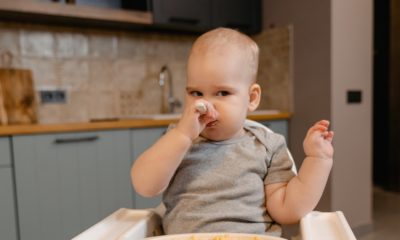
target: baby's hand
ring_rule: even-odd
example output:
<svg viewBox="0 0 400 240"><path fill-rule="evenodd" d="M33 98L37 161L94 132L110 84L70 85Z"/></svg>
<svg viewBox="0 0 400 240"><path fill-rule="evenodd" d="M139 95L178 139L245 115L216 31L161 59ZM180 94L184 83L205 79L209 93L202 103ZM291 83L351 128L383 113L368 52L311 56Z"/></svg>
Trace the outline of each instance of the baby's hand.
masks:
<svg viewBox="0 0 400 240"><path fill-rule="evenodd" d="M308 131L303 143L304 150L307 157L326 158L332 158L334 150L332 144L333 135L334 135L333 131L328 131L329 121L325 120L321 120L313 125Z"/></svg>
<svg viewBox="0 0 400 240"><path fill-rule="evenodd" d="M199 100L187 105L185 108L181 118L177 126L178 130L189 137L189 138L193 140L198 137L205 127L209 123L216 120L218 116L218 112L215 109L212 104L204 100Z"/></svg>

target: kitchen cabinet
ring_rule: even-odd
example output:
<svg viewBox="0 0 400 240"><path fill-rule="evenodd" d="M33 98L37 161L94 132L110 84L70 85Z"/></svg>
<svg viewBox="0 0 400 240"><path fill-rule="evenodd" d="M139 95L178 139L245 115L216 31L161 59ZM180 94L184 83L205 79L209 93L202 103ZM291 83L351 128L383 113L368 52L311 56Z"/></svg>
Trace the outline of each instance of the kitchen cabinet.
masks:
<svg viewBox="0 0 400 240"><path fill-rule="evenodd" d="M10 146L9 137L2 137L0 140L0 198L0 229L1 239L13 240L17 240L16 216L16 212L14 195L12 166Z"/></svg>
<svg viewBox="0 0 400 240"><path fill-rule="evenodd" d="M114 0L104 1L97 6L93 6L94 2L88 0L82 2L92 2L92 6L84 5L67 4L63 1L59 2L27 0L21 0L17 1L13 0L0 0L0 20L4 21L16 21L34 23L49 24L53 25L55 24L81 27L84 26L89 27L129 29L139 29L152 24L152 14L149 12L124 9L105 8L104 6L108 6L113 5Z"/></svg>
<svg viewBox="0 0 400 240"><path fill-rule="evenodd" d="M0 137L0 167L10 167L11 165L11 155L10 142L8 137Z"/></svg>
<svg viewBox="0 0 400 240"><path fill-rule="evenodd" d="M212 19L212 27L227 27L237 29L247 33L257 33L261 31L261 1L257 0L246 0L248 1L240 0L212 0L212 15L211 13Z"/></svg>
<svg viewBox="0 0 400 240"><path fill-rule="evenodd" d="M257 33L261 31L261 0L251 0L247 1L239 0L153 0L152 3L154 24L169 28L194 31L204 31L218 27L226 27L235 28L246 33L251 34Z"/></svg>
<svg viewBox="0 0 400 240"><path fill-rule="evenodd" d="M116 9L121 8L121 0L75 0L75 4L78 5L85 5L98 7L107 8L112 8Z"/></svg>
<svg viewBox="0 0 400 240"><path fill-rule="evenodd" d="M227 27L236 28L243 32L250 34L261 32L261 0L150 0L146 1L116 0L77 0L75 4L67 4L61 2L22 0L18 1L10 0L0 0L0 20L6 20L46 24L50 23L55 24L81 27L81 26L106 28L135 30L150 29L162 29L192 32L203 32L210 29L218 27Z"/></svg>
<svg viewBox="0 0 400 240"><path fill-rule="evenodd" d="M130 148L130 137L129 130L114 130L112 131L99 131L76 133L28 135L12 136L16 179L16 188L18 199L19 228L21 240L70 239L121 207L133 208L132 188L130 178L130 169L132 156Z"/></svg>
<svg viewBox="0 0 400 240"><path fill-rule="evenodd" d="M153 15L154 23L171 28L183 29L202 31L209 29L211 25L210 10L210 0L153 0Z"/></svg>
<svg viewBox="0 0 400 240"><path fill-rule="evenodd" d="M270 120L268 121L261 121L262 124L271 129L271 130L284 136L286 140L287 143L288 141L288 121L286 120Z"/></svg>
<svg viewBox="0 0 400 240"><path fill-rule="evenodd" d="M133 154L133 158L134 160L142 153L154 143L165 133L166 129L165 126L161 128L151 128L135 129L131 130L131 137L132 141L131 146ZM158 206L161 202L161 198L162 198L161 194L158 196L151 198L145 198L136 193L134 195L134 202L135 208L139 209L148 208L152 208ZM149 174L153 174L150 171Z"/></svg>

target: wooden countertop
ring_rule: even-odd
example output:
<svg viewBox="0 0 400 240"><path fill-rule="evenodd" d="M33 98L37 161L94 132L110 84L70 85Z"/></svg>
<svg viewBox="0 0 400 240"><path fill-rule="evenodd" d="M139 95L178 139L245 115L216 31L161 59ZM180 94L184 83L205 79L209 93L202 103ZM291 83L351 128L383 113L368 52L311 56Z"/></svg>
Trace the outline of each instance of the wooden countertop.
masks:
<svg viewBox="0 0 400 240"><path fill-rule="evenodd" d="M137 128L165 127L172 123L177 121L177 119L162 119L158 120L150 119L129 119L125 120L103 121L96 122L80 123L45 124L17 125L12 125L0 126L0 136L24 135L31 134L53 133L70 132L92 131L101 130L126 129ZM254 115L250 115L248 118L253 120L260 121L276 120L289 119L291 114L287 112L281 112L270 114L264 114L262 112Z"/></svg>

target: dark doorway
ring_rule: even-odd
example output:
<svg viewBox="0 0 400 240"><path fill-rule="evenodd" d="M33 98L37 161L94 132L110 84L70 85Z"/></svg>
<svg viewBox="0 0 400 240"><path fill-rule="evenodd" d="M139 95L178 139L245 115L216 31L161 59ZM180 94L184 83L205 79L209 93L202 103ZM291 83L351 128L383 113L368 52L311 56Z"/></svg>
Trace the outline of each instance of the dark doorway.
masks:
<svg viewBox="0 0 400 240"><path fill-rule="evenodd" d="M373 132L374 136L373 141L373 178L374 184L388 190L400 192L400 0L374 0L374 7L374 83L373 90L374 88Z"/></svg>

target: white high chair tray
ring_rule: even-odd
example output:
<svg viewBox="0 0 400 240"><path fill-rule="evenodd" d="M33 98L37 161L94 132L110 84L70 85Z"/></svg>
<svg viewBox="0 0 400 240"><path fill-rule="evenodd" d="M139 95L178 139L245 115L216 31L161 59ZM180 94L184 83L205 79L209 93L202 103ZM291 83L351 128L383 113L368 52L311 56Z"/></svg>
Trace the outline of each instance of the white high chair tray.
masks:
<svg viewBox="0 0 400 240"><path fill-rule="evenodd" d="M217 233L213 234L201 233L197 233L174 235L157 236L161 234L161 218L154 209L141 210L121 208L77 236L72 240L137 240L141 239L158 240L283 240L283 238L262 235L230 233ZM356 239L342 212L338 211L334 212L318 212L314 211L302 218L300 222L300 232L302 240L356 240Z"/></svg>
<svg viewBox="0 0 400 240"><path fill-rule="evenodd" d="M250 234L232 233L193 233L191 234L186 234L168 235L153 237L146 238L146 239L151 240L286 240L282 238L263 235Z"/></svg>
<svg viewBox="0 0 400 240"><path fill-rule="evenodd" d="M318 240L322 239L327 240L356 240L356 239L342 211L328 212L323 212L313 211L301 219L300 224L301 235L303 240Z"/></svg>
<svg viewBox="0 0 400 240"><path fill-rule="evenodd" d="M88 229L72 239L73 240L137 240L146 238L148 236L152 236L157 235L161 232L160 227L160 219L154 211L148 210L141 210L121 208L116 211Z"/></svg>

